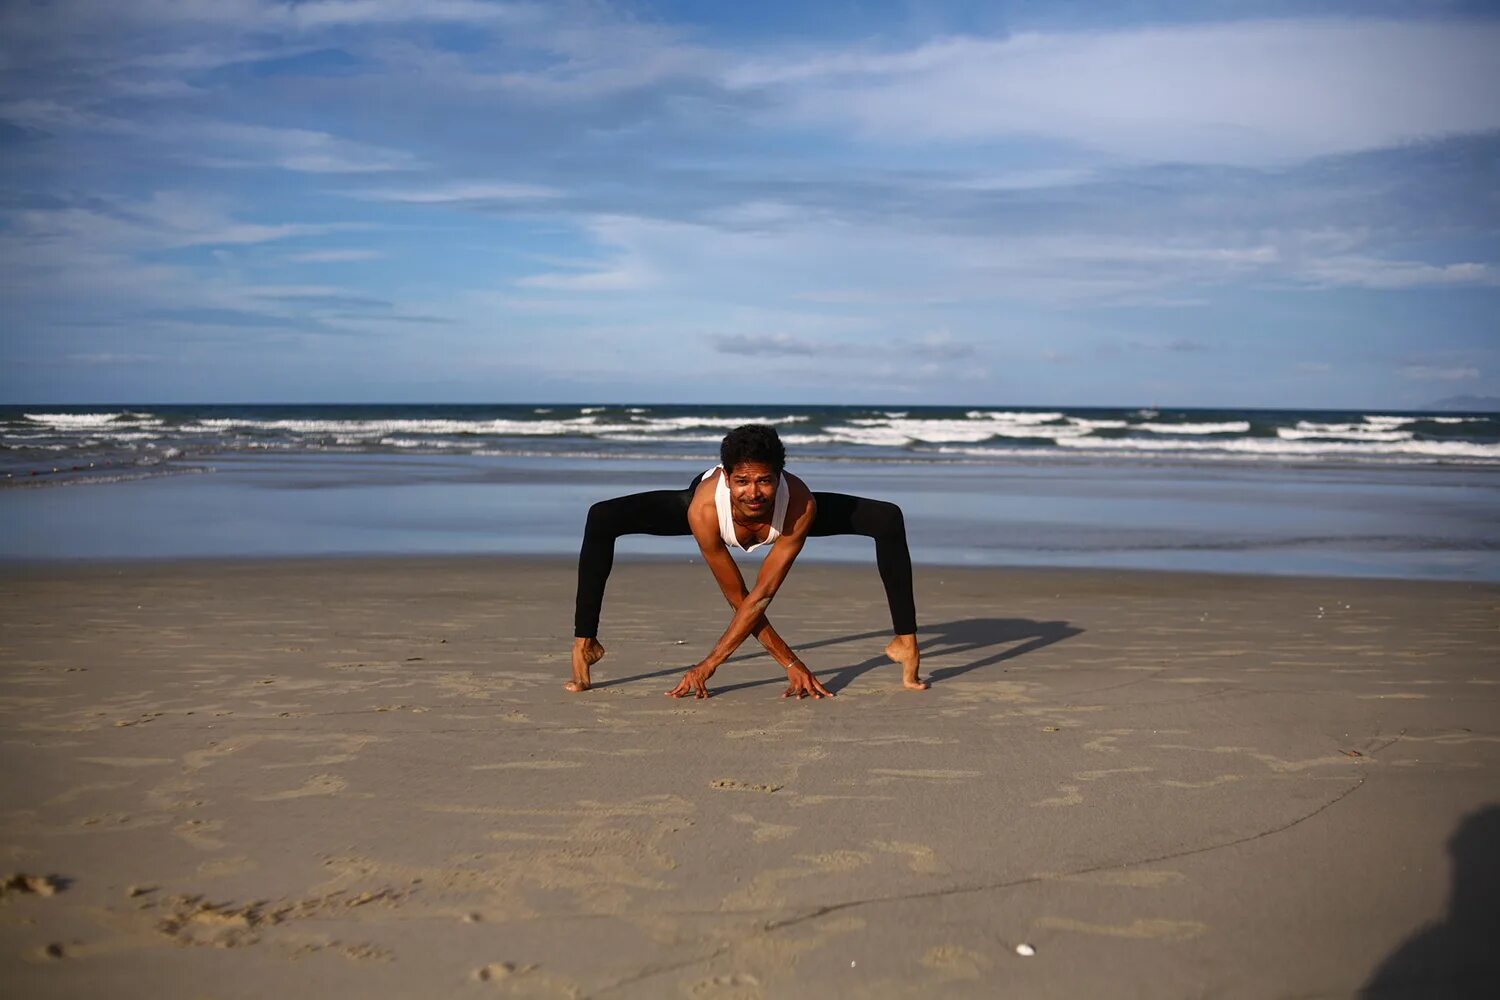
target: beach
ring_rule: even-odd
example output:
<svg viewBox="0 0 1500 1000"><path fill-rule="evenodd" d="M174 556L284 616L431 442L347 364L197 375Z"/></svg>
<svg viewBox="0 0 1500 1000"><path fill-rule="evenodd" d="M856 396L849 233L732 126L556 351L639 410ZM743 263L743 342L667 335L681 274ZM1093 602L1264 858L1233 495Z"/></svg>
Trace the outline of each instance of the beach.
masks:
<svg viewBox="0 0 1500 1000"><path fill-rule="evenodd" d="M1494 583L919 565L916 582L928 693L907 692L880 653L890 626L872 565L798 565L770 616L836 698L785 702L777 665L748 645L713 678L708 701L671 701L662 695L710 646L729 616L696 557L671 557L622 556L609 585L593 691L564 693L575 568L567 558L513 556L9 563L0 568L3 752L0 840L8 882L0 906L0 972L18 997L263 997L268 995L737 997L1462 995L1493 979L1500 773L1500 587Z"/></svg>

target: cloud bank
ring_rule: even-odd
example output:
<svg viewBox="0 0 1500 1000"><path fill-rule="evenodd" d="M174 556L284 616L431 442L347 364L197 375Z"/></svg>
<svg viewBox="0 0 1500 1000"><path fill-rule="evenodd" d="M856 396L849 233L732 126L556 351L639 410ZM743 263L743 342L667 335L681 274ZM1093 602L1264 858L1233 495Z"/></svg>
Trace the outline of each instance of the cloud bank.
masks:
<svg viewBox="0 0 1500 1000"><path fill-rule="evenodd" d="M873 397L968 378L978 392L1076 403L1097 397L1285 399L1279 372L1321 399L1402 398L1412 383L1463 380L1491 392L1500 369L1492 336L1500 267L1500 21L1493 17L1323 16L1174 20L1165 5L1148 25L1107 5L1070 24L1067 11L978 27L934 4L930 27L895 18L836 21L815 36L758 17L755 33L707 8L671 21L652 8L604 3L193 0L113 5L65 0L0 9L0 272L12 323L0 336L1 392L20 399L42 389L38 373L139 367L84 358L198 358L201 387L249 396L273 393L298 350L347 380L334 395L358 394L360 377L441 387L453 394L560 391L585 357L594 382L639 398L713 383L757 358L800 394L832 384ZM827 376L853 357L863 366L856 390ZM362 336L366 351L354 369L337 360ZM1269 359L1263 379L1243 377L1250 357ZM1449 360L1412 362L1416 343ZM118 399L145 385L120 381Z"/></svg>

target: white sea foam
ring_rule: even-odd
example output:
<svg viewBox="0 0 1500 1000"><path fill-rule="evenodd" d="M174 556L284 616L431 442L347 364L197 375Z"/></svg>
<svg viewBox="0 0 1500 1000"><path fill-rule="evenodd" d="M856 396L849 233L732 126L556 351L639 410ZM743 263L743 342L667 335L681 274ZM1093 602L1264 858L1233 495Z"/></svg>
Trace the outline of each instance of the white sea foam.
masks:
<svg viewBox="0 0 1500 1000"><path fill-rule="evenodd" d="M524 420L387 419L383 420L309 420L303 419L261 420L238 418L216 418L199 421L197 425L184 425L182 431L199 433L231 431L287 431L299 434L357 436L376 438L399 434L462 434L504 436L557 436L583 434L589 435L632 432L646 435L655 430L665 435L678 430L707 427L735 427L747 422L793 424L810 420L806 415L738 418L703 417L635 418L629 422L603 423L595 414L603 408L594 408L590 415L566 419Z"/></svg>
<svg viewBox="0 0 1500 1000"><path fill-rule="evenodd" d="M966 419L915 418L911 419L881 418L857 418L827 427L825 432L836 442L878 446L901 447L915 443L981 442L995 437L1056 439L1089 434L1092 428L1071 423L1056 423L1063 415L1059 413L1023 413L1008 411L976 411L968 411Z"/></svg>
<svg viewBox="0 0 1500 1000"><path fill-rule="evenodd" d="M57 428L71 429L104 426L117 420L127 418L127 414L122 412L85 414L49 413L24 413L27 419Z"/></svg>
<svg viewBox="0 0 1500 1000"><path fill-rule="evenodd" d="M983 419L992 420L1001 420L1009 423L1022 424L1041 424L1063 419L1064 415L1060 412L1034 412L972 410L965 413L966 417L975 420Z"/></svg>
<svg viewBox="0 0 1500 1000"><path fill-rule="evenodd" d="M1267 456L1297 455L1308 456L1417 456L1490 462L1500 462L1500 444L1418 441L1353 443L1248 439L1216 441L1178 441L1127 438L1109 439L1058 440L1060 446L1104 451L1132 451L1162 453L1209 453L1214 451Z"/></svg>
<svg viewBox="0 0 1500 1000"><path fill-rule="evenodd" d="M1181 423L1159 423L1145 422L1131 426L1133 430L1143 430L1155 433L1199 435L1236 433L1247 433L1251 427L1248 421L1229 421L1227 422Z"/></svg>
<svg viewBox="0 0 1500 1000"><path fill-rule="evenodd" d="M599 425L592 416L562 420L497 420L475 421L444 419L337 420L272 420L268 421L227 418L205 419L196 425L184 425L183 431L214 432L233 430L256 431L289 431L304 434L313 434L378 437L394 434L467 434L532 436L539 435L560 435L583 432L588 433L613 426L628 427L633 425Z"/></svg>
<svg viewBox="0 0 1500 1000"><path fill-rule="evenodd" d="M805 434L790 433L778 435L784 444L791 447L802 447L810 445L816 445L837 443L839 439L827 434Z"/></svg>
<svg viewBox="0 0 1500 1000"><path fill-rule="evenodd" d="M914 438L900 429L888 426L878 427L833 426L826 429L826 434L806 436L818 442L855 444L868 446L902 448L914 443ZM992 435L986 433L978 436L960 438L956 440L984 440Z"/></svg>
<svg viewBox="0 0 1500 1000"><path fill-rule="evenodd" d="M1303 431L1337 433L1380 432L1379 428L1374 425L1359 423L1323 423L1304 420L1299 420L1293 429Z"/></svg>
<svg viewBox="0 0 1500 1000"><path fill-rule="evenodd" d="M714 427L733 428L748 424L793 424L807 422L810 418L805 415L789 415L774 417L759 416L749 417L722 417L698 416L651 418L644 418L641 425L633 425L638 429L642 426L659 427L670 430L703 427Z"/></svg>
<svg viewBox="0 0 1500 1000"><path fill-rule="evenodd" d="M1090 430L1105 429L1119 429L1131 426L1127 421L1111 419L1095 419L1076 417L1067 417L1072 425Z"/></svg>
<svg viewBox="0 0 1500 1000"><path fill-rule="evenodd" d="M1343 440L1357 442L1404 441L1414 437L1414 432L1398 430L1379 430L1363 428L1362 425L1326 425L1310 427L1302 427L1303 422L1296 428L1277 428L1277 436L1284 440L1303 440L1308 439Z"/></svg>
<svg viewBox="0 0 1500 1000"><path fill-rule="evenodd" d="M380 445L405 449L420 448L447 449L468 449L474 447L475 441L470 441L436 438L410 438L386 437L379 440ZM356 439L358 443L366 443L365 439Z"/></svg>
<svg viewBox="0 0 1500 1000"><path fill-rule="evenodd" d="M981 408L930 416L895 410L869 410L857 417L837 413L723 416L708 408L701 414L651 416L651 407L588 407L504 409L498 418L429 416L423 411L345 418L341 411L312 410L300 418L272 419L273 413L197 419L173 416L170 423L149 411L31 413L0 423L0 449L19 462L28 452L36 464L67 461L70 450L97 458L102 450L131 462L176 459L187 441L191 450L345 452L379 448L459 454L519 454L535 440L537 454L590 455L589 441L607 442L600 455L619 458L628 450L668 457L683 451L712 451L725 429L749 422L779 425L788 448L817 448L819 460L904 461L993 460L1015 456L1044 461L1049 457L1172 457L1217 462L1237 459L1274 461L1359 460L1393 463L1426 462L1500 463L1500 447L1485 434L1456 429L1459 440L1419 441L1412 427L1417 421L1484 425L1489 417L1313 414L1311 419L1255 417L1277 425L1275 436L1248 438L1253 419L1180 422ZM642 443L642 449L622 448L626 443Z"/></svg>
<svg viewBox="0 0 1500 1000"><path fill-rule="evenodd" d="M1069 424L1049 425L1024 421L1011 421L997 416L993 419L945 420L939 419L860 419L830 426L825 430L826 440L835 443L848 443L872 446L902 447L916 443L936 444L962 442L981 442L997 437L1056 440L1090 434L1090 429Z"/></svg>
<svg viewBox="0 0 1500 1000"><path fill-rule="evenodd" d="M633 433L625 432L600 434L601 439L610 441L625 442L659 442L663 441L680 442L711 442L717 444L722 441L723 435L708 435L674 434L670 435Z"/></svg>

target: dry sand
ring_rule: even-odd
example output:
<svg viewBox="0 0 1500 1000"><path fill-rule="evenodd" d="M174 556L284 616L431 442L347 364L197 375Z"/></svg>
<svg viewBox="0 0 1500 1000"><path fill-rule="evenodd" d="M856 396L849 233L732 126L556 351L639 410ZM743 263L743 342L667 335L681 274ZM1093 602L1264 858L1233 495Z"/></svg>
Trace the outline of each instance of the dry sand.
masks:
<svg viewBox="0 0 1500 1000"><path fill-rule="evenodd" d="M1453 995L1495 974L1500 745L1497 586L1027 570L918 570L928 693L908 693L880 654L887 620L873 567L800 566L773 608L773 620L838 698L782 702L782 672L757 650L724 667L707 702L662 697L728 618L704 570L688 561L619 564L606 603L596 690L566 695L573 569L562 561L426 559L19 568L1 574L0 876L16 874L0 891L0 980L14 997L460 997L1349 996L1372 984L1398 995Z"/></svg>

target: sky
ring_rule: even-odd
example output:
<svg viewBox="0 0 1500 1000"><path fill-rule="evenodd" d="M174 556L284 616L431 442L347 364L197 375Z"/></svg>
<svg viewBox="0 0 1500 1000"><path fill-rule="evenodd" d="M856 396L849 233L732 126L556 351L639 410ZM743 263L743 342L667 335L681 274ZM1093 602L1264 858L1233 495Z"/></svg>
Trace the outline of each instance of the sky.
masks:
<svg viewBox="0 0 1500 1000"><path fill-rule="evenodd" d="M659 402L1416 408L1451 395L1500 395L1500 15L1491 3L1181 0L969 2L492 2L488 0L13 0L0 6L0 402Z"/></svg>

